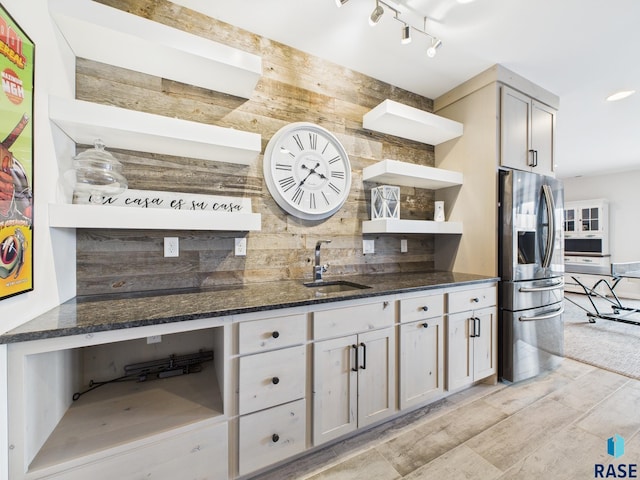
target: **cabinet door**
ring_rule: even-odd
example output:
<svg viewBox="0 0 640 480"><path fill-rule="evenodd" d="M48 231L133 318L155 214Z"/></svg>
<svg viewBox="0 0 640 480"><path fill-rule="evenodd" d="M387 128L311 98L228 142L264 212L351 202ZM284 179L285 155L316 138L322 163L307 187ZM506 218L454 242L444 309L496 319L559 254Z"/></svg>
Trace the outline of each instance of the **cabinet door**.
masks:
<svg viewBox="0 0 640 480"><path fill-rule="evenodd" d="M404 409L411 406L420 404L440 394L443 390L443 317L438 317L402 325L400 329L401 334L400 347L400 408Z"/></svg>
<svg viewBox="0 0 640 480"><path fill-rule="evenodd" d="M359 350L358 359L358 428L363 427L395 413L395 393L396 389L395 382L395 341L394 328L390 328L364 333L358 335L358 346Z"/></svg>
<svg viewBox="0 0 640 480"><path fill-rule="evenodd" d="M530 136L531 102L530 98L504 85L501 89L501 114L500 121L501 143L500 162L502 166L523 170L531 170L530 161Z"/></svg>
<svg viewBox="0 0 640 480"><path fill-rule="evenodd" d="M483 310L475 311L473 315L476 323L474 332L473 343L473 380L476 381L488 377L496 372L497 352L497 314L495 308L488 308Z"/></svg>
<svg viewBox="0 0 640 480"><path fill-rule="evenodd" d="M586 232L600 232L603 230L602 225L603 227L601 208L597 206L593 205L594 206L585 206L580 209L580 227L581 231Z"/></svg>
<svg viewBox="0 0 640 480"><path fill-rule="evenodd" d="M535 151L535 165L532 169L534 172L546 175L554 175L555 129L555 125L556 111L550 107L533 100L531 102L531 142L530 149Z"/></svg>
<svg viewBox="0 0 640 480"><path fill-rule="evenodd" d="M472 349L473 347L471 335L474 327L471 312L464 312L455 314L449 315L447 319L447 389L451 391L467 385L473 383L473 362Z"/></svg>
<svg viewBox="0 0 640 480"><path fill-rule="evenodd" d="M578 216L578 210L575 208L565 208L564 211L564 222L563 222L565 234L569 234L576 233L578 230L579 223Z"/></svg>
<svg viewBox="0 0 640 480"><path fill-rule="evenodd" d="M356 347L358 340L356 335L334 339L314 343L314 381L313 404L313 441L315 446L355 430L357 426L357 366L355 361Z"/></svg>

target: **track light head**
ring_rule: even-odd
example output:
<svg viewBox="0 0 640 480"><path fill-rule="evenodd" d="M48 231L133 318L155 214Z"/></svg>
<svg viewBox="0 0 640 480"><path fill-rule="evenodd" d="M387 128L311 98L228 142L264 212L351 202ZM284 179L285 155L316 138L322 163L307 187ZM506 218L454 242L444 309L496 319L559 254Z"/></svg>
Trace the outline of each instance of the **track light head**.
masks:
<svg viewBox="0 0 640 480"><path fill-rule="evenodd" d="M380 20L383 14L384 14L384 10L383 7L376 2L376 6L372 12L369 19L369 23L371 26L375 26Z"/></svg>
<svg viewBox="0 0 640 480"><path fill-rule="evenodd" d="M431 58L435 57L437 53L437 49L442 45L442 41L438 39L434 38L432 40L432 44L427 50L427 56Z"/></svg>
<svg viewBox="0 0 640 480"><path fill-rule="evenodd" d="M402 28L401 35L401 42L402 44L406 44L410 43L412 39L411 36L411 28L408 24L404 24Z"/></svg>
<svg viewBox="0 0 640 480"><path fill-rule="evenodd" d="M349 1L350 0L335 0L336 2L337 7L340 7Z"/></svg>

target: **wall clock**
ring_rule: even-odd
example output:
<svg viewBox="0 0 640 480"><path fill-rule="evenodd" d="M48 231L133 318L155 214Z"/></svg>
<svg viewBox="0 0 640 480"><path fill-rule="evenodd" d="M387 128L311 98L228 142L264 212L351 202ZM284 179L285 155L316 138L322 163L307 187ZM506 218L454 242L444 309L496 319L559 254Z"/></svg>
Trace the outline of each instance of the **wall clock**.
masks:
<svg viewBox="0 0 640 480"><path fill-rule="evenodd" d="M280 207L289 213L302 219L313 220L328 218L339 210L348 197L351 184L351 170L348 156L344 148L336 137L327 130L315 124L306 122L291 123L280 129L268 142L264 156L263 167L265 180L268 190Z"/></svg>

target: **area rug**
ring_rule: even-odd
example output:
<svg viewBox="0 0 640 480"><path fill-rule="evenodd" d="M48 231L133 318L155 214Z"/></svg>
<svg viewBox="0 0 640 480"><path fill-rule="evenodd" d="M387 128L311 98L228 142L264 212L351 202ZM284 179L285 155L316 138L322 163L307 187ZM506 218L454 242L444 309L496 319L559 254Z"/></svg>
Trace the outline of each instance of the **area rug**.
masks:
<svg viewBox="0 0 640 480"><path fill-rule="evenodd" d="M585 363L622 374L633 378L640 379L640 326L602 319L596 319L596 323L590 323L585 311L568 300L572 300L589 311L594 311L586 295L567 293L565 300L564 330L565 338L565 356ZM612 312L610 305L605 299L593 299L601 312L608 314ZM622 299L622 305L640 309L640 301ZM640 314L634 314L634 318L640 319Z"/></svg>

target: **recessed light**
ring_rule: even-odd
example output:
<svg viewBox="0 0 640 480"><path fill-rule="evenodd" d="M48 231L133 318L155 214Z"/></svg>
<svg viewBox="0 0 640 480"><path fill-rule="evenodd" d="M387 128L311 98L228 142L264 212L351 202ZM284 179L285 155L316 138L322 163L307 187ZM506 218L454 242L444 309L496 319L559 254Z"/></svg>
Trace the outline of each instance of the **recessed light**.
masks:
<svg viewBox="0 0 640 480"><path fill-rule="evenodd" d="M617 101L628 97L634 94L636 90L623 90L625 91L620 91L612 94L607 97L606 98L607 101Z"/></svg>

